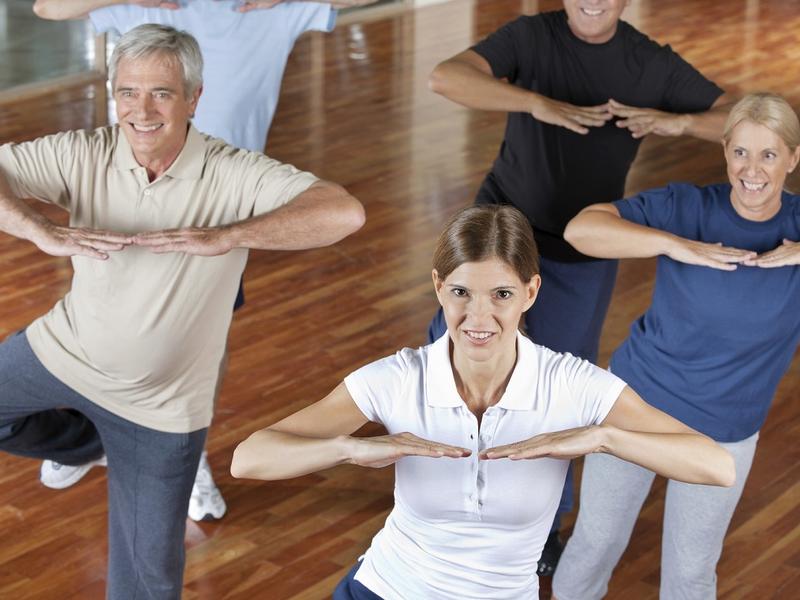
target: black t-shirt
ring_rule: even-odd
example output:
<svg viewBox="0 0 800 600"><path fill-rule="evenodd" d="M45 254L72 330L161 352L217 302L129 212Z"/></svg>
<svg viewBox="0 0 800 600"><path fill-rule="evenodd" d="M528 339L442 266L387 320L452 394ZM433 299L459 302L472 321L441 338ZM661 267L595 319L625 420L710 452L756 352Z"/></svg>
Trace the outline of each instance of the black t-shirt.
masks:
<svg viewBox="0 0 800 600"><path fill-rule="evenodd" d="M659 45L624 21L620 21L613 39L601 44L586 43L575 36L568 26L566 12L559 11L521 17L505 25L472 48L489 62L495 76L550 98L581 106L601 105L612 98L627 105L654 108L675 113L692 113L706 111L723 92L667 46ZM526 113L509 113L504 139L498 156L480 192L478 200L513 204L527 216L533 226L541 253L550 258L566 261L588 260L562 239L566 223L585 206L598 202L610 202L623 197L626 177L640 144L626 128L618 128L613 120L600 127L590 127L588 135L580 135L562 127L542 123Z"/></svg>

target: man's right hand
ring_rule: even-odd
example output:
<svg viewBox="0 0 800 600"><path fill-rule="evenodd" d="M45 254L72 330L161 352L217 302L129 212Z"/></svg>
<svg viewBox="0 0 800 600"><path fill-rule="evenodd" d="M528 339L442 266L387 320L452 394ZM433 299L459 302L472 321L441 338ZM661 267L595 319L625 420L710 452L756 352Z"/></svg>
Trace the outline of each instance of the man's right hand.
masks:
<svg viewBox="0 0 800 600"><path fill-rule="evenodd" d="M566 128L579 134L586 135L589 131L588 127L601 127L613 117L608 103L596 106L586 107L577 106L536 94L531 113L533 117L542 122Z"/></svg>
<svg viewBox="0 0 800 600"><path fill-rule="evenodd" d="M109 231L85 228L79 228L58 226L48 221L39 223L35 231L29 238L44 252L53 256L84 256L104 261L108 258L108 252L119 251L132 243L132 236Z"/></svg>

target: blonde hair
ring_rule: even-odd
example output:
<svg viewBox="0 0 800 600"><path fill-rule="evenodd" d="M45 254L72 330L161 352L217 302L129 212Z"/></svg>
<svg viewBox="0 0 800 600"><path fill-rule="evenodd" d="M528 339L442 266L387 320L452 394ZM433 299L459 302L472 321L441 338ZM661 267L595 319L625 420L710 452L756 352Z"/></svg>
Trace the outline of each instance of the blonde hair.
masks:
<svg viewBox="0 0 800 600"><path fill-rule="evenodd" d="M765 126L781 138L790 150L794 151L800 144L800 120L795 112L785 99L773 93L761 92L747 95L734 105L730 112L724 127L723 139L726 143L730 140L733 129L741 122L748 121Z"/></svg>

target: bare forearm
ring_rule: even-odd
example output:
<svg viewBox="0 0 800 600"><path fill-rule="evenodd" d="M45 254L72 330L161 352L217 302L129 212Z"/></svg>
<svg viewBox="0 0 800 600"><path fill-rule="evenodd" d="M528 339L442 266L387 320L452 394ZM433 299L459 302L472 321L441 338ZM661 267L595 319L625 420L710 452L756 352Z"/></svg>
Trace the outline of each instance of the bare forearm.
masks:
<svg viewBox="0 0 800 600"><path fill-rule="evenodd" d="M313 438L266 429L254 433L236 447L231 466L231 473L234 477L267 480L276 480L292 478L319 471L344 463L349 462L348 445L349 436L339 436L332 438Z"/></svg>
<svg viewBox="0 0 800 600"><path fill-rule="evenodd" d="M707 437L697 433L651 433L622 430L608 425L600 425L604 435L604 441L601 451L649 469L665 477L689 483L716 485L728 487L734 484L736 476L733 458L726 450Z"/></svg>
<svg viewBox="0 0 800 600"><path fill-rule="evenodd" d="M71 0L67 1L59 0L36 0L33 7L34 13L41 18L53 20L57 20L76 19L86 17L91 11L108 6L119 4L126 4L126 0Z"/></svg>
<svg viewBox="0 0 800 600"><path fill-rule="evenodd" d="M14 195L4 175L0 172L0 231L21 239L33 240L36 232L45 218L24 201Z"/></svg>
<svg viewBox="0 0 800 600"><path fill-rule="evenodd" d="M622 218L610 212L590 206L583 210L568 223L563 236L571 245L584 254L599 258L643 258L667 254L670 244L674 243L674 236L666 232L637 224Z"/></svg>
<svg viewBox="0 0 800 600"><path fill-rule="evenodd" d="M732 104L725 104L702 113L683 115L687 122L684 134L708 141L717 142L721 141L725 123Z"/></svg>
<svg viewBox="0 0 800 600"><path fill-rule="evenodd" d="M482 110L530 113L538 95L498 79L491 75L462 60L450 59L439 64L430 75L429 87L432 91L466 107Z"/></svg>
<svg viewBox="0 0 800 600"><path fill-rule="evenodd" d="M358 230L364 224L364 212L362 204L338 185L327 182L318 182L287 204L269 213L230 225L226 228L231 239L231 247L272 250L299 250L330 245Z"/></svg>

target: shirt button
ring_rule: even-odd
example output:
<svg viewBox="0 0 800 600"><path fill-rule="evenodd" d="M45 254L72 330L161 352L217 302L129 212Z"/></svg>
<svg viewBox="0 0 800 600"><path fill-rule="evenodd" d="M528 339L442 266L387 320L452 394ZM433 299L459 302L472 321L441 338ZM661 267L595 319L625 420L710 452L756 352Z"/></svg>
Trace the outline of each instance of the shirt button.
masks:
<svg viewBox="0 0 800 600"><path fill-rule="evenodd" d="M145 189L143 193L144 193L145 196L150 196L152 194L152 190L148 189Z"/></svg>

